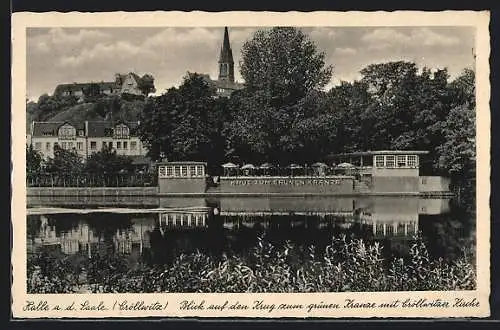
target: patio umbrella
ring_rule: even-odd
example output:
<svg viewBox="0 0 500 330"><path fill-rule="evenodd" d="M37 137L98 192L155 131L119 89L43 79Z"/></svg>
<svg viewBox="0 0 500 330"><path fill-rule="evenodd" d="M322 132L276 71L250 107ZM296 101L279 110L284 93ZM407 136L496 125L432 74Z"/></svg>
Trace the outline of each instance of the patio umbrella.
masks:
<svg viewBox="0 0 500 330"><path fill-rule="evenodd" d="M230 163L226 163L221 166L224 168L230 168L235 169L233 168L238 168L238 165L228 162Z"/></svg>
<svg viewBox="0 0 500 330"><path fill-rule="evenodd" d="M347 163L344 162L344 163L339 164L338 167L341 168L349 168L356 167L353 164Z"/></svg>
<svg viewBox="0 0 500 330"><path fill-rule="evenodd" d="M313 167L328 167L328 165L324 163L320 162L317 162L311 165Z"/></svg>
<svg viewBox="0 0 500 330"><path fill-rule="evenodd" d="M302 169L303 167L299 165L295 164L291 164L287 167L290 169L291 169L291 174L293 177L293 170L298 169Z"/></svg>
<svg viewBox="0 0 500 330"><path fill-rule="evenodd" d="M242 169L255 169L255 166L252 164L245 164L245 165L240 168Z"/></svg>
<svg viewBox="0 0 500 330"><path fill-rule="evenodd" d="M274 167L272 164L268 163L263 163L260 167L260 169L269 169Z"/></svg>

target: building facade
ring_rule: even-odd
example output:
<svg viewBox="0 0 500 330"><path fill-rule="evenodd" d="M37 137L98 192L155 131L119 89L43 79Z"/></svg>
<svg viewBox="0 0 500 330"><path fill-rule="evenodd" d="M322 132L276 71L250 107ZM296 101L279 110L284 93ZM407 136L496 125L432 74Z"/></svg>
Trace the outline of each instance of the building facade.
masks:
<svg viewBox="0 0 500 330"><path fill-rule="evenodd" d="M55 96L73 96L80 97L102 95L114 95L129 94L133 95L144 96L145 94L140 87L142 77L132 72L124 74L119 73L115 74L115 81L107 82L93 82L79 83L61 84L56 87L54 93Z"/></svg>
<svg viewBox="0 0 500 330"><path fill-rule="evenodd" d="M139 122L118 122L96 121L86 121L82 124L66 122L33 122L31 128L30 142L34 149L42 154L44 159L53 158L55 145L67 150L73 150L81 157L83 161L96 152L108 147L115 151L118 155L129 156L145 156L147 152L137 133Z"/></svg>

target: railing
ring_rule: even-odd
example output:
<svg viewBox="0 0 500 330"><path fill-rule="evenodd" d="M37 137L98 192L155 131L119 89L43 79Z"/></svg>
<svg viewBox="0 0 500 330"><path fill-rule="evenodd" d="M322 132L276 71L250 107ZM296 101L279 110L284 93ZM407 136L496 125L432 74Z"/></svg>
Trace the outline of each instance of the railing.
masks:
<svg viewBox="0 0 500 330"><path fill-rule="evenodd" d="M45 174L39 175L28 175L26 178L26 183L27 187L141 187L156 186L158 181L156 174L136 174L128 175L124 174L116 175L89 175L69 176L65 176Z"/></svg>

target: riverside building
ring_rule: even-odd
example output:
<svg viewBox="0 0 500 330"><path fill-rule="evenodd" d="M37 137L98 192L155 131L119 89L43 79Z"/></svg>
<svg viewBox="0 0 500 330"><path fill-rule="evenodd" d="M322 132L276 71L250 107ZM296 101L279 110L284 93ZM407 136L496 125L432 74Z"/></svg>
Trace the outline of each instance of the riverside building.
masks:
<svg viewBox="0 0 500 330"><path fill-rule="evenodd" d="M83 161L94 153L99 151L106 147L110 148L119 155L128 156L145 156L147 152L137 133L139 122L118 122L96 121L86 121L82 123L58 122L42 122L34 121L31 126L30 143L36 151L40 152L45 159L54 158L54 148L58 146L63 149L75 151L81 157Z"/></svg>

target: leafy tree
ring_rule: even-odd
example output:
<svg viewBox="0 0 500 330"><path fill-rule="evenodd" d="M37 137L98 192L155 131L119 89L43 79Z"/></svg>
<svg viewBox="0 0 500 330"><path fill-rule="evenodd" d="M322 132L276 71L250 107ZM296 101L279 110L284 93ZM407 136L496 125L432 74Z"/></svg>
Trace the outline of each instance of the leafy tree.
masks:
<svg viewBox="0 0 500 330"><path fill-rule="evenodd" d="M266 96L272 101L272 105L292 104L306 95L307 91L323 88L330 80L333 69L329 66L325 66L325 54L318 51L316 46L305 33L295 27L275 27L269 30L258 30L251 39L245 42L242 48L242 56L240 72L245 82L245 87L249 92L264 91Z"/></svg>
<svg viewBox="0 0 500 330"><path fill-rule="evenodd" d="M56 99L52 97L47 94L42 94L39 98L37 103L39 111L43 113L47 112L51 112L57 110L59 107L58 103L54 100Z"/></svg>
<svg viewBox="0 0 500 330"><path fill-rule="evenodd" d="M87 160L85 167L85 172L96 175L114 176L124 171L127 172L132 169L132 161L130 157L119 155L115 151L108 147L106 147L101 150L97 152L92 154Z"/></svg>
<svg viewBox="0 0 500 330"><path fill-rule="evenodd" d="M154 83L154 78L151 74L146 74L141 77L141 78L138 83L138 87L145 96L149 95L151 93L155 93L156 89Z"/></svg>
<svg viewBox="0 0 500 330"><path fill-rule="evenodd" d="M436 147L439 155L438 163L439 167L446 170L455 185L471 188L475 187L475 164L476 160L475 141L476 132L475 128L476 122L475 93L475 84L474 71L465 69L461 76L460 76L449 84L450 92L453 95L452 104L456 104L445 119L441 123L442 130L445 138L442 144Z"/></svg>
<svg viewBox="0 0 500 330"><path fill-rule="evenodd" d="M368 91L367 84L359 81L349 82L343 81L340 85L333 88L327 93L327 105L334 116L331 124L335 132L335 140L331 145L330 152L338 153L343 152L349 152L363 150L368 150L372 148L372 143L371 138L376 134L371 116L373 116L374 104L372 97Z"/></svg>
<svg viewBox="0 0 500 330"><path fill-rule="evenodd" d="M267 31L261 30L256 32L251 40L245 43L242 50L241 73L246 82L244 90L230 99L231 119L227 131L229 156L238 155L246 161L270 161L278 163L285 163L293 161L304 162L324 155L326 146L331 144L335 129L331 124L335 114L328 112L325 102L325 96L319 90L327 84L331 77L332 68L325 66L324 53L318 52L316 46L305 33L295 28L277 27Z"/></svg>
<svg viewBox="0 0 500 330"><path fill-rule="evenodd" d="M224 149L224 141L222 137L222 124L225 120L225 109L226 99L215 99L215 89L204 77L197 74L188 74L179 88L171 88L164 94L147 102L144 109L139 130L142 139L148 147L150 156L154 159L159 159L163 153L168 159L183 160L204 160L212 164L217 164Z"/></svg>
<svg viewBox="0 0 500 330"><path fill-rule="evenodd" d="M81 156L79 156L75 150L68 150L64 149L57 145L54 145L54 157L48 159L46 166L46 171L59 177L66 177L66 178L74 176L81 174L83 168L83 164Z"/></svg>
<svg viewBox="0 0 500 330"><path fill-rule="evenodd" d="M42 153L40 153L34 149L32 145L28 145L30 146L26 146L26 172L28 176L33 175L39 174L41 172L43 163L43 158L41 154Z"/></svg>

